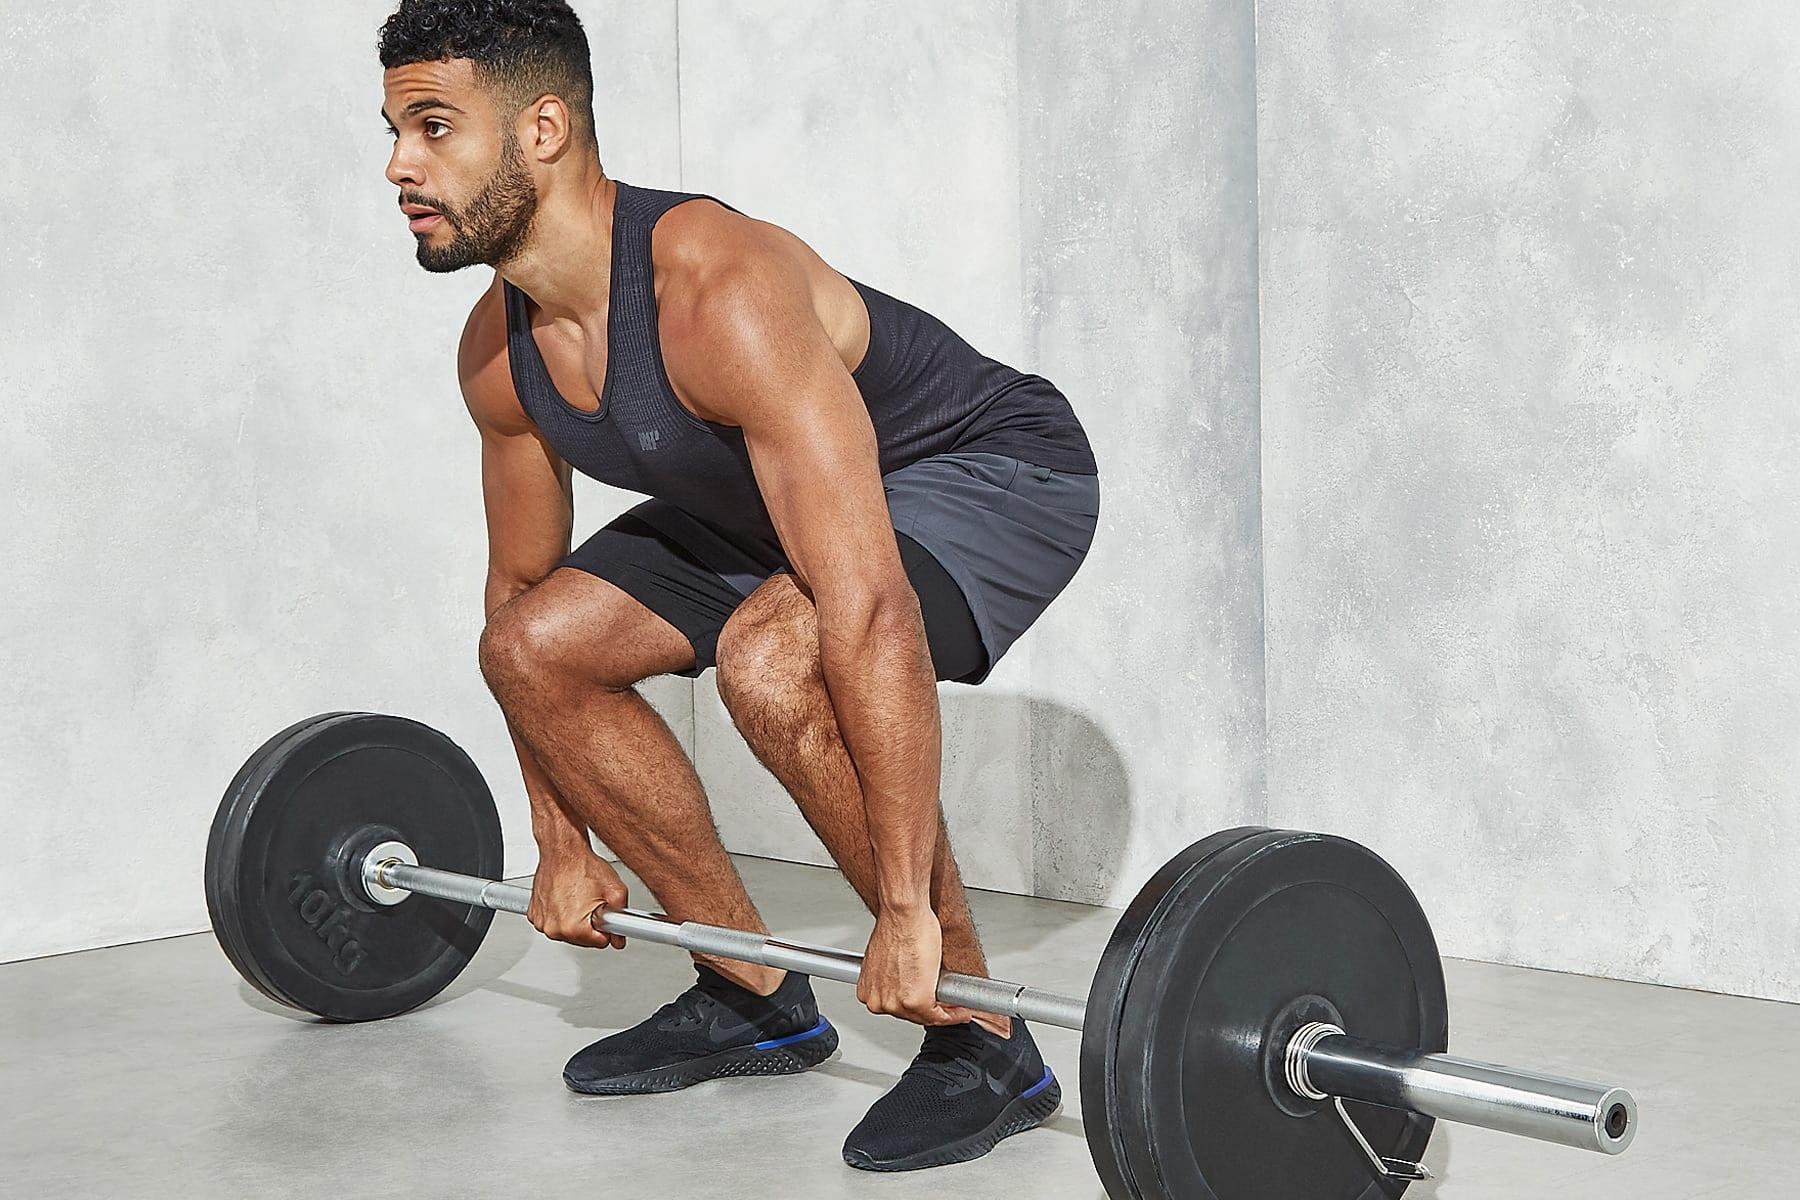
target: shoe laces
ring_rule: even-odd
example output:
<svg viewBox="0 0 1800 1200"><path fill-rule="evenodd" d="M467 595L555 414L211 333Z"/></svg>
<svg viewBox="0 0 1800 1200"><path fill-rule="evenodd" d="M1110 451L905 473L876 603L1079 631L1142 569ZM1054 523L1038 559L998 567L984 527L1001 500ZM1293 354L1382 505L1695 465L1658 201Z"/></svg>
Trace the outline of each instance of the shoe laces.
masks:
<svg viewBox="0 0 1800 1200"><path fill-rule="evenodd" d="M717 1001L696 984L659 1008L652 1018L662 1027L689 1027L701 1023L705 1018L706 1011Z"/></svg>
<svg viewBox="0 0 1800 1200"><path fill-rule="evenodd" d="M721 1008L737 1011L737 1005L730 1002L742 994L740 989L724 978L697 972L697 981L681 994L658 1010L656 1016L659 1020L676 1021L685 1026L702 1023L714 1010Z"/></svg>
<svg viewBox="0 0 1800 1200"><path fill-rule="evenodd" d="M904 1074L915 1074L947 1084L960 1084L981 1073L980 1061L989 1048L971 1026L939 1026L928 1028L922 1048Z"/></svg>

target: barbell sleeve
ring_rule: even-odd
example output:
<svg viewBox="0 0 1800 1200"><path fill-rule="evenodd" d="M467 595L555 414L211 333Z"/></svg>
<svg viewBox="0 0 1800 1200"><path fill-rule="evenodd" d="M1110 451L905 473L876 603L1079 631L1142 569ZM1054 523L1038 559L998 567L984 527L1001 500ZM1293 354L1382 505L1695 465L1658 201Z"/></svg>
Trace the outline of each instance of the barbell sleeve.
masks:
<svg viewBox="0 0 1800 1200"><path fill-rule="evenodd" d="M1301 1094L1316 1099L1335 1097L1425 1114L1436 1118L1608 1154L1621 1153L1636 1134L1636 1104L1625 1089L1367 1042L1333 1028L1311 1027L1300 1032L1287 1048L1287 1081ZM854 984L859 980L863 957L850 951L698 923L633 909L606 909L596 926L604 932ZM412 892L444 900L525 915L531 899L530 889L370 854L360 874L371 895ZM1076 1030L1083 1029L1086 1001L1015 983L948 973L940 976L936 997L944 1003Z"/></svg>
<svg viewBox="0 0 1800 1200"><path fill-rule="evenodd" d="M1337 1031L1315 1039L1304 1054L1303 1079L1322 1093L1606 1154L1621 1154L1636 1134L1636 1102L1625 1089L1545 1075L1451 1056L1383 1046Z"/></svg>

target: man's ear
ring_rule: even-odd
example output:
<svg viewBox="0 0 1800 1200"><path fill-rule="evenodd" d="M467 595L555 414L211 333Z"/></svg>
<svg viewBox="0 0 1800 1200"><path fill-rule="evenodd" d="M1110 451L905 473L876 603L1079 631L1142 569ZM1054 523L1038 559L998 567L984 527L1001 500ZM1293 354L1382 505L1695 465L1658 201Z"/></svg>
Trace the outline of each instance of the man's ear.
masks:
<svg viewBox="0 0 1800 1200"><path fill-rule="evenodd" d="M577 140L572 115L567 105L553 93L546 93L533 101L524 111L531 121L527 130L521 133L521 145L529 148L539 161L554 162L565 154Z"/></svg>

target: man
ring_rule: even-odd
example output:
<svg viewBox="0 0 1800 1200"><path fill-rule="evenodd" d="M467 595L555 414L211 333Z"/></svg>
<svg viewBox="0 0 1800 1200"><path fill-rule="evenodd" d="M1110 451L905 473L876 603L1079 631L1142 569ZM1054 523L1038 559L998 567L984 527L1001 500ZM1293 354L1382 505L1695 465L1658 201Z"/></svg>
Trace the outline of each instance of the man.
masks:
<svg viewBox="0 0 1800 1200"><path fill-rule="evenodd" d="M876 919L857 993L869 1009L927 1025L919 1057L851 1132L842 1153L854 1167L895 1171L971 1159L1052 1114L1061 1093L1022 1022L941 1005L933 996L940 971L987 973L940 814L938 679L978 683L1072 577L1092 540L1098 512L1097 467L1068 402L1046 381L982 356L929 314L836 272L795 235L710 198L638 187L607 178L598 159L588 46L579 21L561 0L405 0L380 32L385 118L396 139L388 170L426 270L496 267L462 334L458 363L467 406L480 431L490 553L480 665L514 736L541 852L529 918L548 937L597 947L616 943L589 920L598 909L627 903L620 876L590 848L590 829L641 878L672 917L767 931L719 841L699 779L669 730L632 686L648 676L718 670L718 690L750 747L790 793ZM569 1088L599 1095L664 1091L723 1076L797 1073L825 1060L838 1042L802 975L698 955L696 984L638 1025L584 1048L564 1068ZM572 550L571 469L650 496Z"/></svg>

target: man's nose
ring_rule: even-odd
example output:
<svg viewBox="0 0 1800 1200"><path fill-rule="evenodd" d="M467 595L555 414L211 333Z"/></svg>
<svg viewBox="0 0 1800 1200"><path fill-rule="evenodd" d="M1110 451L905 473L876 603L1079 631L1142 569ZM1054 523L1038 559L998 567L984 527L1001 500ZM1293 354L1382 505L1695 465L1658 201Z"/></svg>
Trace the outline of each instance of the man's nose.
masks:
<svg viewBox="0 0 1800 1200"><path fill-rule="evenodd" d="M410 186L417 189L423 186L423 174L405 153L400 145L396 144L391 154L385 173L387 179L397 186Z"/></svg>

